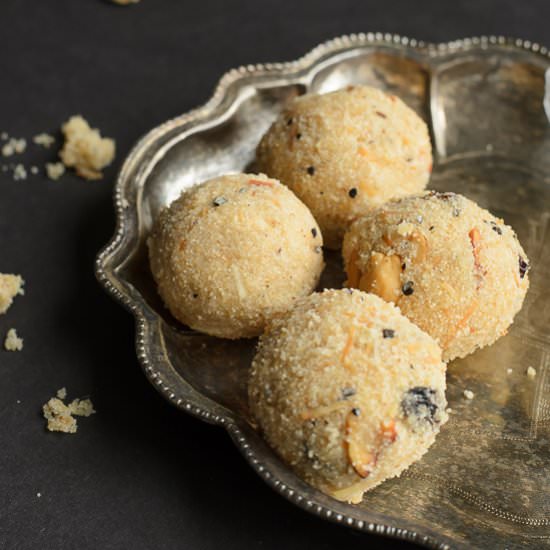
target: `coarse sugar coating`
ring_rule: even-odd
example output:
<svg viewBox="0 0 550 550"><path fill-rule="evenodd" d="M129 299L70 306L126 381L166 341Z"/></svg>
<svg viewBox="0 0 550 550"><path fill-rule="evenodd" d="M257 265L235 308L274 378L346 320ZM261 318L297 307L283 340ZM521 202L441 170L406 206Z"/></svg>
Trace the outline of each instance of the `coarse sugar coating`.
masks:
<svg viewBox="0 0 550 550"><path fill-rule="evenodd" d="M401 315L398 308L374 295L350 289L317 292L299 301L295 308L274 321L261 338L249 381L249 399L251 410L269 444L303 479L339 500L358 502L365 491L400 473L423 455L434 441L441 425L447 420L445 390L445 365L442 361L440 348L433 339Z"/></svg>
<svg viewBox="0 0 550 550"><path fill-rule="evenodd" d="M160 214L148 242L151 268L161 296L173 315L181 322L199 331L225 338L255 337L262 332L267 321L291 307L295 300L312 292L316 286L323 268L322 239L320 229L308 209L287 187L263 175L234 174L215 178L189 189Z"/></svg>
<svg viewBox="0 0 550 550"><path fill-rule="evenodd" d="M392 201L356 221L350 228L344 239L343 254L348 278L347 285L371 292L397 304L406 316L438 341L443 350L443 358L447 361L470 354L477 349L492 343L505 333L522 305L528 286L528 260L512 228L470 200L458 194L431 192Z"/></svg>
<svg viewBox="0 0 550 550"><path fill-rule="evenodd" d="M399 98L372 87L356 86L321 95L308 94L292 99L262 139L257 150L258 169L288 185L310 209L321 226L326 246L330 248L339 248L345 231L351 222L370 208L393 198L422 191L428 182L432 165L431 145L427 127L423 120Z"/></svg>

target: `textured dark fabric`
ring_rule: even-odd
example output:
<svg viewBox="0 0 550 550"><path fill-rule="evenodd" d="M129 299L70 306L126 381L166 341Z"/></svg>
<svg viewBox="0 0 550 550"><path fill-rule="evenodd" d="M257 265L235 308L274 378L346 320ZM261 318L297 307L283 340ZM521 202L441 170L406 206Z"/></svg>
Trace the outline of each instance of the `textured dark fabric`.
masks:
<svg viewBox="0 0 550 550"><path fill-rule="evenodd" d="M150 128L207 100L222 72L241 64L295 59L320 42L348 32L389 31L431 41L440 41L479 34L505 34L548 43L549 0L519 1L312 0L308 2L144 0L139 4L122 8L101 0L0 0L0 131L27 138L41 131L55 131L66 117L79 112L117 142L117 159L102 182L85 182L70 174L57 183L47 180L43 174L18 182L0 171L0 272L22 273L27 281L26 297L17 299L11 311L0 319L0 338L14 325L26 342L22 353L0 353L0 547L6 549L248 549L411 548L405 544L362 535L320 520L294 507L266 487L244 462L222 429L208 426L168 406L145 379L134 356L132 318L106 296L94 281L92 266L95 254L113 231L112 184L118 166L134 142ZM40 406L63 385L72 397L90 394L99 413L81 421L78 435L46 434ZM56 154L30 145L23 162L41 166Z"/></svg>

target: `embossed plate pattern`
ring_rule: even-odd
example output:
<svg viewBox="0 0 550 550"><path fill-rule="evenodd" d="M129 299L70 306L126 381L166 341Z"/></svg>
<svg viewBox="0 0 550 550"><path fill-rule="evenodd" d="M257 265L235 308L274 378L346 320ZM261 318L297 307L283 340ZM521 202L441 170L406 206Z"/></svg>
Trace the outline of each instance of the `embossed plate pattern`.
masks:
<svg viewBox="0 0 550 550"><path fill-rule="evenodd" d="M550 296L545 274L550 267L548 232L550 228L550 58L546 48L524 41L490 36L434 45L396 36L371 33L347 36L322 44L297 62L242 67L223 76L212 99L204 106L155 128L137 144L123 165L115 189L117 228L113 239L97 257L96 276L110 294L134 313L137 323L137 353L148 379L176 406L208 422L224 426L253 468L270 486L296 504L324 518L361 530L409 540L433 548L540 548L550 542ZM306 91L325 92L356 83L371 84L399 95L429 123L433 138L435 159L431 188L455 190L469 196L514 226L532 261L531 287L524 307L510 333L493 346L449 366L448 397L453 414L429 453L398 479L388 481L365 496L360 506L337 502L300 481L265 445L251 424L246 403L246 378L255 342L228 342L190 331L171 318L157 297L148 267L144 241L156 214L185 188L197 182L225 172L244 170L253 160L256 143L288 98ZM330 254L322 285L340 285L342 274L337 255ZM528 365L538 370L535 380L525 376ZM464 388L476 393L472 402L462 398Z"/></svg>

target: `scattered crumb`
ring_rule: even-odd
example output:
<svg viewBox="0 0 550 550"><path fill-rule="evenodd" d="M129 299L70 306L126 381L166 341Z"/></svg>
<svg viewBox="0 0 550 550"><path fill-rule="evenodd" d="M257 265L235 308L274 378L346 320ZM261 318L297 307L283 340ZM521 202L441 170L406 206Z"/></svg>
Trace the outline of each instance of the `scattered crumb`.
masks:
<svg viewBox="0 0 550 550"><path fill-rule="evenodd" d="M5 313L11 305L15 296L24 294L23 285L24 281L20 275L6 274L0 273L0 314Z"/></svg>
<svg viewBox="0 0 550 550"><path fill-rule="evenodd" d="M17 399L16 402L18 404L22 403L21 402L21 400Z"/></svg>
<svg viewBox="0 0 550 550"><path fill-rule="evenodd" d="M93 405L90 399L86 399L80 400L75 398L68 406L71 413L75 415L87 417L96 412L94 411Z"/></svg>
<svg viewBox="0 0 550 550"><path fill-rule="evenodd" d="M39 499L41 496L42 496L40 492L37 492L36 495Z"/></svg>
<svg viewBox="0 0 550 550"><path fill-rule="evenodd" d="M3 146L1 150L2 155L6 157L11 156L15 154L20 154L24 152L27 144L25 138L16 139L18 138L10 138Z"/></svg>
<svg viewBox="0 0 550 550"><path fill-rule="evenodd" d="M532 379L536 377L537 373L536 369L531 366L530 365L527 369L526 373L528 377Z"/></svg>
<svg viewBox="0 0 550 550"><path fill-rule="evenodd" d="M113 161L115 154L115 141L109 138L102 138L99 130L91 128L86 120L81 115L71 117L61 128L65 137L65 143L59 154L62 161L66 167L74 167L78 175L89 180L101 179L103 175L101 170Z"/></svg>
<svg viewBox="0 0 550 550"><path fill-rule="evenodd" d="M17 164L14 169L13 174L13 179L16 181L25 180L27 177L27 172L23 164Z"/></svg>
<svg viewBox="0 0 550 550"><path fill-rule="evenodd" d="M34 143L45 148L48 148L55 143L55 138L52 136L46 133L40 133L32 138Z"/></svg>
<svg viewBox="0 0 550 550"><path fill-rule="evenodd" d="M61 162L57 162L53 163L46 163L45 168L46 166L46 173L49 179L56 181L65 173L65 165Z"/></svg>
<svg viewBox="0 0 550 550"><path fill-rule="evenodd" d="M51 398L43 407L43 413L44 417L47 421L47 429L50 431L57 431L67 433L76 433L77 429L77 422L73 415L87 417L96 412L90 399L75 399L67 406L63 401L66 397L66 388L61 388L57 393L57 397Z"/></svg>
<svg viewBox="0 0 550 550"><path fill-rule="evenodd" d="M470 390L464 390L463 394L466 399L471 400L473 399L475 394Z"/></svg>
<svg viewBox="0 0 550 550"><path fill-rule="evenodd" d="M23 348L23 339L17 336L16 329L12 328L8 330L4 343L4 348L8 351L21 351Z"/></svg>
<svg viewBox="0 0 550 550"><path fill-rule="evenodd" d="M57 391L56 396L59 399L63 400L66 398L67 394L66 388L64 386Z"/></svg>
<svg viewBox="0 0 550 550"><path fill-rule="evenodd" d="M513 370L510 368L507 369L507 374L512 374Z"/></svg>
<svg viewBox="0 0 550 550"><path fill-rule="evenodd" d="M43 413L44 417L47 421L47 429L50 431L58 431L66 433L76 433L77 429L77 424L76 419L72 417L69 409L59 398L51 398L43 407Z"/></svg>
<svg viewBox="0 0 550 550"><path fill-rule="evenodd" d="M31 165L30 172L34 175L38 174L39 170L38 167L33 165L32 167Z"/></svg>

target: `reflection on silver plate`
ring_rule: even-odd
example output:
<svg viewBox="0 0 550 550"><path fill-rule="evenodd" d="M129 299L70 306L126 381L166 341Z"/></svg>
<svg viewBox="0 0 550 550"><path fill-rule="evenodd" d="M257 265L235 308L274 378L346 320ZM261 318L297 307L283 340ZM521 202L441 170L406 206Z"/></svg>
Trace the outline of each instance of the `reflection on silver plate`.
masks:
<svg viewBox="0 0 550 550"><path fill-rule="evenodd" d="M526 41L483 36L434 46L395 35L369 34L345 36L321 45L296 62L242 67L225 75L207 105L155 128L138 143L124 163L115 190L117 233L97 258L96 272L102 286L137 317L137 353L148 378L171 403L207 421L224 426L253 468L274 489L299 506L329 520L365 531L405 539L433 548L538 548L550 543L550 290L545 282L550 263L550 57L546 48ZM532 261L531 287L524 307L509 334L494 345L449 366L448 399L454 414L427 455L399 478L387 482L366 495L360 505L341 504L300 481L263 443L250 421L246 401L247 370L254 350L254 341L225 341L193 332L172 319L158 299L149 271L144 243L153 219L164 205L169 204L185 187L222 173L240 171L252 163L257 142L288 98L306 91L325 92L358 83L370 84L399 95L430 124L436 159L430 188L455 190L479 202L515 228ZM338 286L343 278L337 254L329 255L323 286ZM473 402L462 398L464 388L476 393ZM535 380L525 376L528 365L538 370Z"/></svg>

